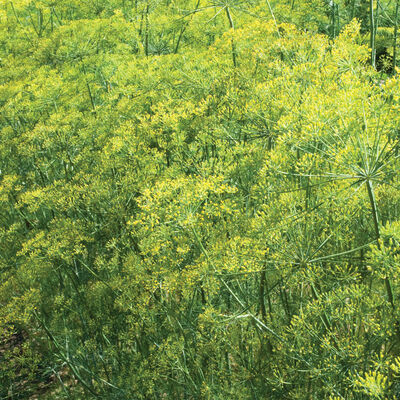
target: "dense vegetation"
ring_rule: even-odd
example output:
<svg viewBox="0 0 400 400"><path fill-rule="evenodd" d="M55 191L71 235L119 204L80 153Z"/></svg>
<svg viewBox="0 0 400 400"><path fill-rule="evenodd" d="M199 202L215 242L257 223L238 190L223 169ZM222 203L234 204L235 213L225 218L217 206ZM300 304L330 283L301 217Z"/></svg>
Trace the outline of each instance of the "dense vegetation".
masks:
<svg viewBox="0 0 400 400"><path fill-rule="evenodd" d="M0 399L11 399L155 399L400 399L400 160L400 80L396 70L398 1L320 0L239 1L179 0L2 0L0 4Z"/></svg>

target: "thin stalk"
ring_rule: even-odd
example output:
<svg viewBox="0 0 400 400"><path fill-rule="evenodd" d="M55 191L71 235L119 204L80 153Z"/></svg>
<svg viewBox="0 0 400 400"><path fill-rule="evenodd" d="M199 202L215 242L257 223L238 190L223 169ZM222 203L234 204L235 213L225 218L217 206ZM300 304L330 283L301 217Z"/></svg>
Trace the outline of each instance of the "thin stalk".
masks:
<svg viewBox="0 0 400 400"><path fill-rule="evenodd" d="M376 240L378 249L381 249L380 241L381 235L380 236L379 221L378 214L377 210L375 197L371 181L368 179L366 182L367 189L371 207L372 211L372 215L374 224ZM389 302L394 309L394 299L392 286L390 281L387 276L385 279L385 284Z"/></svg>
<svg viewBox="0 0 400 400"><path fill-rule="evenodd" d="M259 295L259 299L261 315L263 320L265 321L266 319L266 309L264 300L265 294L265 290L266 278L265 273L266 273L265 269L263 269L260 274L260 278Z"/></svg>
<svg viewBox="0 0 400 400"><path fill-rule="evenodd" d="M60 383L63 390L68 399L72 399L72 397L68 388L64 383L60 376L59 372L52 368L53 373L57 378Z"/></svg>
<svg viewBox="0 0 400 400"><path fill-rule="evenodd" d="M326 312L324 311L320 317L321 320L324 327L328 332L332 332L332 326L330 321ZM311 284L311 290L312 296L314 300L319 300L319 295L315 286L312 282ZM340 346L338 344L337 340L335 336L332 336L333 344L336 350L338 350Z"/></svg>
<svg viewBox="0 0 400 400"><path fill-rule="evenodd" d="M30 39L25 30L25 28L21 21L20 20L16 12L13 2L10 2L11 8L14 16L16 20L21 26L23 29L24 34L27 39L27 40L31 40Z"/></svg>
<svg viewBox="0 0 400 400"><path fill-rule="evenodd" d="M237 56L236 49L233 37L231 40L232 50L232 56L233 64L236 69L237 66ZM234 30L234 25L233 20L230 13L229 8L230 7L226 7L225 9L229 23L231 29Z"/></svg>
<svg viewBox="0 0 400 400"><path fill-rule="evenodd" d="M352 0L351 9L350 19L353 20L354 18L355 8L355 4L356 0Z"/></svg>
<svg viewBox="0 0 400 400"><path fill-rule="evenodd" d="M277 22L272 8L269 0L266 0L268 8L270 12L272 18L274 22L274 26L275 25L278 37L280 37L281 36ZM294 5L294 0L293 2L293 7Z"/></svg>
<svg viewBox="0 0 400 400"><path fill-rule="evenodd" d="M54 7L51 8L53 14L56 18L60 26L62 25L62 22L56 11Z"/></svg>
<svg viewBox="0 0 400 400"><path fill-rule="evenodd" d="M92 94L92 92L88 81L87 78L85 65L83 61L83 59L81 59L82 66L85 78L85 81L87 88L90 100L93 111L95 111L95 107L94 98Z"/></svg>
<svg viewBox="0 0 400 400"><path fill-rule="evenodd" d="M182 38L184 33L192 19L193 19L194 14L193 12L189 20L185 25L183 25L179 34L176 46L175 47L174 54L177 54L178 52L181 41ZM198 9L200 4L200 0L198 0L196 5L194 9Z"/></svg>
<svg viewBox="0 0 400 400"><path fill-rule="evenodd" d="M281 301L283 307L288 320L288 324L290 324L292 316L291 313L290 307L287 296L286 291L282 286L282 281L281 279L279 286L279 290Z"/></svg>
<svg viewBox="0 0 400 400"><path fill-rule="evenodd" d="M149 12L149 2L147 2L146 12L145 19L145 52L146 58L149 54L149 16L148 18Z"/></svg>
<svg viewBox="0 0 400 400"><path fill-rule="evenodd" d="M38 12L38 29L39 33L38 36L41 37L42 37L43 32L44 28L44 24L43 13L41 9L39 9Z"/></svg>
<svg viewBox="0 0 400 400"><path fill-rule="evenodd" d="M143 25L144 15L144 11L141 12L141 17L139 27L138 33L140 37L142 37Z"/></svg>
<svg viewBox="0 0 400 400"><path fill-rule="evenodd" d="M337 32L341 31L340 30L340 17L339 6L340 5L336 4L336 9L337 21L336 19Z"/></svg>
<svg viewBox="0 0 400 400"><path fill-rule="evenodd" d="M268 303L268 307L270 319L271 322L273 322L273 321L272 302L271 301L270 289L267 282L266 283L267 299Z"/></svg>
<svg viewBox="0 0 400 400"><path fill-rule="evenodd" d="M398 24L398 17L400 0L397 0L396 2L396 6L394 24L394 29L393 48L393 73L394 71L396 66L397 56L397 44Z"/></svg>
<svg viewBox="0 0 400 400"><path fill-rule="evenodd" d="M183 25L179 34L177 42L174 50L174 54L177 54L178 52L181 40L186 29L188 24Z"/></svg>
<svg viewBox="0 0 400 400"><path fill-rule="evenodd" d="M374 31L375 36L375 40L376 39L377 31L379 25L379 21L380 15L379 13L381 5L380 4L380 0L377 0L376 10L375 15L375 24L374 26L375 32Z"/></svg>
<svg viewBox="0 0 400 400"><path fill-rule="evenodd" d="M373 0L370 0L369 4L370 8L370 37L371 57L371 64L374 69L376 65L376 58L375 37L375 33L376 35L375 26L374 9L373 4Z"/></svg>

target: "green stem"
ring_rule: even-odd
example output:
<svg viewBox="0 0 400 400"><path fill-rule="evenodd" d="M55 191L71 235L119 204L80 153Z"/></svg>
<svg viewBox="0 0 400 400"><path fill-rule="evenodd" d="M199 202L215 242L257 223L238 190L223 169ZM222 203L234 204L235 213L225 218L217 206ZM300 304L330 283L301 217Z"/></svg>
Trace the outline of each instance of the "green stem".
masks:
<svg viewBox="0 0 400 400"><path fill-rule="evenodd" d="M373 220L374 224L376 240L379 251L381 248L380 240L381 236L380 237L379 221L375 197L372 185L372 182L368 179L366 182L368 194L372 211ZM390 281L387 276L385 279L385 284L389 302L394 309L394 299L392 286Z"/></svg>
<svg viewBox="0 0 400 400"><path fill-rule="evenodd" d="M179 34L176 46L175 47L174 54L177 54L178 52L182 37L190 22L193 18L194 14L193 12L192 14L189 21L186 22L182 27ZM196 11L198 9L200 4L200 0L198 0L196 5L195 7Z"/></svg>
<svg viewBox="0 0 400 400"><path fill-rule="evenodd" d="M376 51L375 44L375 24L374 13L373 0L370 0L369 7L370 5L370 37L371 57L371 65L375 68Z"/></svg>
<svg viewBox="0 0 400 400"><path fill-rule="evenodd" d="M95 111L95 107L94 98L91 90L90 85L87 78L85 65L82 58L81 59L82 67L85 79L85 81L87 88L91 104L93 111Z"/></svg>
<svg viewBox="0 0 400 400"><path fill-rule="evenodd" d="M355 7L355 1L357 0L352 0L351 9L351 14L350 19L352 20L354 19Z"/></svg>
<svg viewBox="0 0 400 400"><path fill-rule="evenodd" d="M265 294L266 275L265 277L266 272L265 269L263 269L260 274L260 278L259 295L259 299L261 314L263 321L267 320L266 319L266 309L264 300Z"/></svg>
<svg viewBox="0 0 400 400"><path fill-rule="evenodd" d="M398 17L399 7L400 1L398 0L396 2L395 18L394 23L394 29L393 48L393 73L396 66L397 52L397 44L398 24Z"/></svg>
<svg viewBox="0 0 400 400"><path fill-rule="evenodd" d="M146 58L149 54L149 2L147 2L145 18L145 42L144 49L145 47L145 52Z"/></svg>
<svg viewBox="0 0 400 400"><path fill-rule="evenodd" d="M232 50L232 58L235 69L237 66L237 58L236 49L233 37L231 40ZM233 31L234 29L234 25L232 17L229 10L229 6L225 8L229 23L230 27Z"/></svg>

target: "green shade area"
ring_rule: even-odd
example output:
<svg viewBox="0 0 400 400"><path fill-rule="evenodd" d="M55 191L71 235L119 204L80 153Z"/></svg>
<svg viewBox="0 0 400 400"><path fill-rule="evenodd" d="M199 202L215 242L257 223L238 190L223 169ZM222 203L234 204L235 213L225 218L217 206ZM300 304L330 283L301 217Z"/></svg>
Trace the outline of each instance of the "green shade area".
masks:
<svg viewBox="0 0 400 400"><path fill-rule="evenodd" d="M400 79L397 67L399 0L253 0L135 0L0 0L0 400L98 399L103 400L335 400L400 399Z"/></svg>

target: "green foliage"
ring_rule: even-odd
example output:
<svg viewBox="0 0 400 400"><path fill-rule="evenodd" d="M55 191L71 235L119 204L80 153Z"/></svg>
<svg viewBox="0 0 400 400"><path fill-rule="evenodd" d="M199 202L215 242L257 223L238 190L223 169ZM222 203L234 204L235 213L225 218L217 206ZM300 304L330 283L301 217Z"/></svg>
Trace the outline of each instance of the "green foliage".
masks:
<svg viewBox="0 0 400 400"><path fill-rule="evenodd" d="M120 1L26 1L0 2L0 398L26 399L37 382L49 384L48 398L153 399L383 399L400 397L400 332L398 304L400 296L399 244L400 240L399 143L400 80L396 74L388 77L368 66L370 52L365 41L369 13L362 2L291 1L287 2ZM376 43L391 43L394 3L380 3Z"/></svg>

